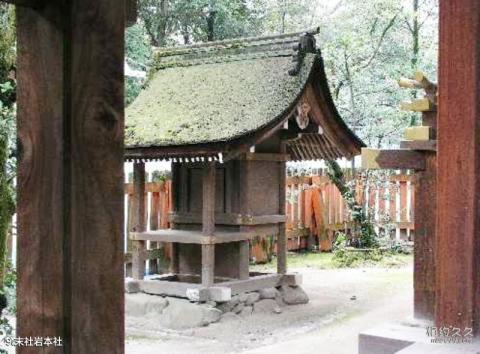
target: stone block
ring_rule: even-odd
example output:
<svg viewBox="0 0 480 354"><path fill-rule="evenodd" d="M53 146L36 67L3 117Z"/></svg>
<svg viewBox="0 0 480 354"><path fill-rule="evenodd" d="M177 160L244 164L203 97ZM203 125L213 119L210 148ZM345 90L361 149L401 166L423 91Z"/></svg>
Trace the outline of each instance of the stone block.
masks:
<svg viewBox="0 0 480 354"><path fill-rule="evenodd" d="M162 313L164 309L168 306L168 300L160 296L159 296L140 293L136 294L125 294L125 315L130 316L138 317L143 316L158 315Z"/></svg>
<svg viewBox="0 0 480 354"><path fill-rule="evenodd" d="M128 293L137 293L141 291L139 282L138 281L131 278L127 278L126 280L125 278L125 292Z"/></svg>
<svg viewBox="0 0 480 354"><path fill-rule="evenodd" d="M248 293L246 297L245 304L245 305L250 306L254 304L256 302L260 300L260 294L257 292L251 292L253 293Z"/></svg>
<svg viewBox="0 0 480 354"><path fill-rule="evenodd" d="M279 295L279 291L275 288L267 288L259 290L260 299L274 299Z"/></svg>
<svg viewBox="0 0 480 354"><path fill-rule="evenodd" d="M219 322L221 315L221 311L209 305L202 305L189 302L189 300L169 298L169 305L164 310L160 319L160 323L166 328L179 330L204 326L209 325L210 323Z"/></svg>
<svg viewBox="0 0 480 354"><path fill-rule="evenodd" d="M285 286L281 286L280 291L281 297L284 302L289 305L306 304L309 300L308 296L303 289L299 286L287 286L283 285Z"/></svg>
<svg viewBox="0 0 480 354"><path fill-rule="evenodd" d="M272 299L264 299L257 302L253 305L253 312L256 313L280 313L282 312L276 301Z"/></svg>

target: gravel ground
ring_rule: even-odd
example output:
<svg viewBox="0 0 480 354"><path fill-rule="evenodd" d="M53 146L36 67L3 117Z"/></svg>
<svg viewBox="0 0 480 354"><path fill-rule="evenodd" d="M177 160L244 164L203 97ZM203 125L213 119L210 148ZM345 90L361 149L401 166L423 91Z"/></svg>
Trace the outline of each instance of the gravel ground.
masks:
<svg viewBox="0 0 480 354"><path fill-rule="evenodd" d="M303 287L310 297L310 302L305 305L290 306L283 308L282 314L256 314L241 320L234 320L213 324L207 327L181 331L163 330L154 319L147 320L126 317L126 331L127 337L126 354L154 354L162 353L181 354L206 353L210 354L241 353L288 353L353 354L357 353L357 338L360 331L385 322L400 321L411 318L413 309L413 278L412 263L408 265L397 268L329 269L298 268L290 270L301 272L304 277Z"/></svg>

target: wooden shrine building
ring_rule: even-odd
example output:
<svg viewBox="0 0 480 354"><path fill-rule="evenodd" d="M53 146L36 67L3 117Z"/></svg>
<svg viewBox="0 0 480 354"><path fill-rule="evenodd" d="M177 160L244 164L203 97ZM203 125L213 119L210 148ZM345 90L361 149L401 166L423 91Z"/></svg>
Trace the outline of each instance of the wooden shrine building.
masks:
<svg viewBox="0 0 480 354"><path fill-rule="evenodd" d="M17 5L17 79L19 162L18 185L18 264L17 337L61 336L65 346L40 349L50 353L124 353L124 313L122 229L123 213L124 43L125 14L132 14L136 0L70 0L62 2L39 0L0 0ZM281 153L294 158L326 154L356 153L356 149L347 149L355 140L337 116L327 89L320 54L306 53L297 68L297 76L261 76L259 68L285 74L290 58L271 54L260 41L223 42L201 47L185 48L160 61L167 67L169 57L171 69L165 68L153 76L150 86L138 100L143 99L170 70L189 74L158 89L160 96L151 98L151 107L131 106L127 135L127 157L131 160L170 158L176 163L188 157L185 166L176 165L177 172L191 168L191 157L207 159L222 154L224 169L228 164L265 165L246 156L252 156L249 147L255 146L255 156L265 156L269 140L276 141ZM476 0L440 0L439 69L436 200L437 206L434 265L435 271L434 321L437 327L471 327L477 335L480 331L480 173L480 119L480 2ZM212 82L211 100L220 92L221 76L207 75L208 80L191 78L209 53L216 54L216 68L241 65L242 61L228 61L238 57L240 51L251 57L246 75L229 73L228 95L217 96L217 105L209 107L211 120L221 109L225 120L241 117L241 122L230 120L230 127L245 126L244 118L258 105L266 109L255 113L256 124L234 134L223 125L209 131L221 132L225 140L202 136L202 142L188 143L172 120L144 118L144 126L133 116L141 108L147 110L166 99L180 108L188 106L199 126L206 127L209 120L199 117L194 98L205 91L195 89ZM244 94L259 94L260 87L251 83L270 85L256 101L264 100L293 82L291 93L279 107L268 101L255 105L253 100L239 107L236 100ZM203 208L204 232L212 241L213 227L225 227L213 212L211 196L201 202L209 208ZM295 110L300 100L309 100L311 125L295 134ZM177 143L144 139L147 132L159 137L163 123L178 139ZM212 245L206 241L204 247L206 280L212 279ZM185 80L194 84L179 99L170 86ZM205 196L212 190L213 164L205 163ZM305 139L313 124L322 128L315 145ZM136 164L138 202L142 197L142 162ZM38 353L38 348L21 346L16 349L19 354ZM143 208L139 204L136 229L141 232ZM247 167L238 177L245 184L252 169ZM278 52L295 43L285 36ZM285 250L279 221L279 248ZM256 196L255 187L247 184L247 191ZM278 38L264 39L263 44L282 40ZM178 190L178 195L186 199L187 191ZM416 353L433 352L423 346ZM321 145L318 139L335 139ZM250 77L250 87L241 84ZM279 170L285 162L275 161ZM230 98L220 106L220 98ZM223 205L233 205L224 197ZM242 192L242 200L251 200ZM139 239L138 252L144 246ZM236 52L222 58L222 53ZM217 260L225 258L217 252ZM279 201L278 214L283 212ZM146 134L135 135L135 130Z"/></svg>
<svg viewBox="0 0 480 354"><path fill-rule="evenodd" d="M126 127L126 161L134 161L134 182L139 213L130 237L134 244L132 260L134 278L141 280L140 287L147 292L180 296L203 300L207 299L220 300L237 293L285 284L297 285L300 277L286 274L285 197L286 161L351 158L360 153L363 144L345 124L339 115L330 94L320 51L316 48L314 32L285 35L231 40L184 47L161 49L156 52L155 69L145 89L127 110ZM144 232L144 162L154 160L172 160L173 212L170 217L172 229ZM277 239L278 274L253 274L249 272L249 239L261 235L275 235ZM145 268L145 241L173 243L173 275L153 280L143 280Z"/></svg>

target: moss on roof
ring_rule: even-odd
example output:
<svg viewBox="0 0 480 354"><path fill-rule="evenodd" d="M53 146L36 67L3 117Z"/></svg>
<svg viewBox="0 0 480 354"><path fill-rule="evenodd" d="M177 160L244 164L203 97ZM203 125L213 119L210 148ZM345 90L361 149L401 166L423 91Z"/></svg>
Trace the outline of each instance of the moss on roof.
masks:
<svg viewBox="0 0 480 354"><path fill-rule="evenodd" d="M126 147L137 147L185 145L213 142L229 141L255 131L265 126L285 114L287 109L297 100L306 84L316 55L308 53L297 76L289 76L288 71L295 66L290 55L286 56L283 50L275 55L255 52L248 55L227 57L221 56L217 63L214 56L200 62L176 62L172 59L163 65L158 65L160 69L152 75L147 87L143 90L133 104L126 109Z"/></svg>

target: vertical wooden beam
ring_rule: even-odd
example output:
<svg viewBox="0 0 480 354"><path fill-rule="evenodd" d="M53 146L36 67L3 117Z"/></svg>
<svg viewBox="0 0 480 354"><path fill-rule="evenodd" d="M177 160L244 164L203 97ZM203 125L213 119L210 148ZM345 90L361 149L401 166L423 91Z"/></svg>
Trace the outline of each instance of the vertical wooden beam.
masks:
<svg viewBox="0 0 480 354"><path fill-rule="evenodd" d="M171 246L171 266L170 266L172 274L178 274L179 272L179 244L177 243L172 243Z"/></svg>
<svg viewBox="0 0 480 354"><path fill-rule="evenodd" d="M287 243L286 226L284 222L279 224L279 230L277 242L277 274L285 274L287 271ZM286 162L278 162L279 184L279 215L285 215L286 193ZM282 143L282 154L285 150L285 146Z"/></svg>
<svg viewBox="0 0 480 354"><path fill-rule="evenodd" d="M202 228L203 234L209 236L213 235L215 228L215 184L216 176L215 162L208 162L203 169L203 194L202 217Z"/></svg>
<svg viewBox="0 0 480 354"><path fill-rule="evenodd" d="M46 1L37 9L17 8L18 47L18 113L19 159L18 184L18 273L17 336L24 337L55 336L64 338L64 347L44 348L41 352L56 353L124 353L123 214L123 170L124 90L123 79L125 3L112 0L72 0L67 2ZM18 347L18 353L38 353L38 347Z"/></svg>
<svg viewBox="0 0 480 354"><path fill-rule="evenodd" d="M184 213L190 212L189 207L189 196L191 193L189 183L189 171L185 164L181 163L179 166L179 191L178 189L179 197L179 210Z"/></svg>
<svg viewBox="0 0 480 354"><path fill-rule="evenodd" d="M249 279L249 260L250 258L249 241L243 241L239 243L239 279L244 280Z"/></svg>
<svg viewBox="0 0 480 354"><path fill-rule="evenodd" d="M145 218L146 214L145 205L145 164L141 162L134 163L133 184L134 189L132 201L132 207L134 211L131 232L141 232L145 231ZM145 272L145 260L146 248L145 241L132 241L132 278L142 280Z"/></svg>
<svg viewBox="0 0 480 354"><path fill-rule="evenodd" d="M159 229L159 221L160 201L162 200L160 197L160 193L156 192L152 192L151 196L150 211L150 230L155 230ZM160 259L150 259L149 266L149 274L160 274ZM150 242L150 249L157 249L161 248L165 249L162 243L158 242Z"/></svg>
<svg viewBox="0 0 480 354"><path fill-rule="evenodd" d="M438 177L437 182L438 206L436 256L436 312L435 317L437 326L456 327L460 328L473 327L479 334L480 326L480 152L480 43L480 2L476 0L440 0L440 35L439 102L438 137Z"/></svg>
<svg viewBox="0 0 480 354"><path fill-rule="evenodd" d="M212 236L215 230L215 202L216 196L215 197L216 163L213 161L206 163L203 169L203 189L202 222L202 231L205 236ZM206 287L212 286L214 282L215 247L214 245L207 244L209 245L202 245L202 285Z"/></svg>
<svg viewBox="0 0 480 354"><path fill-rule="evenodd" d="M435 194L436 196L436 177L437 165L435 152L425 152L426 166L425 171L417 171L415 174L415 189L414 208L415 212L414 265L414 314L416 318L434 320L435 296L435 251L436 229L436 218L437 208Z"/></svg>
<svg viewBox="0 0 480 354"><path fill-rule="evenodd" d="M202 286L207 287L211 287L214 283L214 274L215 252L215 245L211 244L203 244L202 247Z"/></svg>

